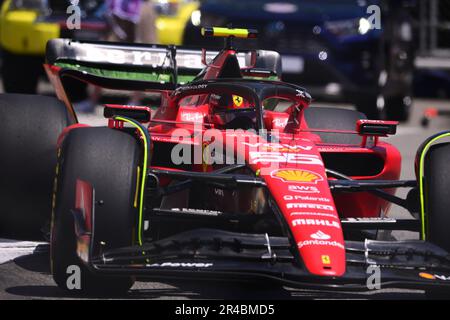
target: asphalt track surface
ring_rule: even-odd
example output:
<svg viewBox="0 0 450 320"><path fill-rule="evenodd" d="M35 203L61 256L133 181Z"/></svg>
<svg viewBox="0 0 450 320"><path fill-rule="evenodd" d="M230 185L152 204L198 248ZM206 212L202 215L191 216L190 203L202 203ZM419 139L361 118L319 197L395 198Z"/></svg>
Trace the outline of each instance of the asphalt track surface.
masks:
<svg viewBox="0 0 450 320"><path fill-rule="evenodd" d="M137 281L126 296L119 299L424 299L424 292L419 290L385 289L360 293L343 293L303 290L288 288L276 284L262 287L257 283L190 282L186 281L159 282ZM20 243L0 238L0 300L7 299L78 299L57 288L50 274L48 251L48 243ZM413 113L410 121L400 126L397 135L388 139L393 144L399 148L403 156L403 168L402 179L409 179L414 177L413 164L416 148L426 137L437 132L450 128L450 118L439 118L434 120L426 130L420 127L420 120L423 110L428 107L436 107L442 109L450 108L450 102L444 101L422 100L416 100L413 107ZM100 125L105 123L101 118L99 109L96 115L85 115L80 117L80 121ZM398 239L413 239L419 236L414 232L394 232L393 236ZM408 217L407 212L395 208L390 215L394 217ZM405 195L400 190L399 195Z"/></svg>

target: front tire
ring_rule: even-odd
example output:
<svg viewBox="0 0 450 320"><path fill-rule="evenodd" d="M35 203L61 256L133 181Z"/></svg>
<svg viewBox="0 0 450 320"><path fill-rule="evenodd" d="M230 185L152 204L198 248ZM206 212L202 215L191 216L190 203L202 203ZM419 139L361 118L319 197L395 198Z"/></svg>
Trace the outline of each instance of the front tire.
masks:
<svg viewBox="0 0 450 320"><path fill-rule="evenodd" d="M447 191L450 190L450 143L442 143L431 146L425 157L424 168L424 188L425 212L426 240L437 245L443 249L450 253L450 236L449 232L450 224L450 213L448 209L450 206L450 198ZM426 293L427 299L438 300L445 299L449 299L450 295L450 288L437 287L436 288L427 290Z"/></svg>
<svg viewBox="0 0 450 320"><path fill-rule="evenodd" d="M82 294L116 295L126 293L133 284L133 279L129 277L106 277L95 274L84 265L76 254L76 240L73 217L71 211L75 204L75 185L77 178L89 182L95 190L95 197L97 201L95 205L94 246L94 252L98 252L100 242L104 243L102 250L124 247L135 244L138 210L134 205L134 201L136 192L138 167L141 161L139 144L135 138L128 134L120 131L107 128L82 128L72 130L65 139L60 153L58 174L55 183L55 207L53 212L51 242L51 264L53 277L58 286L65 290L69 290L68 283L69 275L67 271L70 266L75 265L81 269L81 289L72 292Z"/></svg>
<svg viewBox="0 0 450 320"><path fill-rule="evenodd" d="M447 191L450 190L450 143L442 143L431 146L425 158L424 169L424 176L425 208L426 215L425 219L426 231L426 239L448 251L450 254L450 236L449 232L450 224L450 213L447 208L450 208L450 198Z"/></svg>

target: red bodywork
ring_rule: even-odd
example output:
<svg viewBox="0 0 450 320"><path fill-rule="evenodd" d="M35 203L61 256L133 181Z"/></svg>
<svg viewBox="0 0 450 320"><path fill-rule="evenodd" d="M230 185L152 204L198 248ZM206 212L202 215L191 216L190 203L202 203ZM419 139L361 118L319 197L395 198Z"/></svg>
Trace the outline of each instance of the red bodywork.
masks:
<svg viewBox="0 0 450 320"><path fill-rule="evenodd" d="M297 102L300 109L298 116L300 126L293 130L286 130L287 123L292 114L292 107L283 112L267 111L263 114L265 127L279 131L279 142L271 143L252 133L243 133L239 135L223 131L222 138L226 143L227 148L232 148L236 157L242 157L253 171L265 180L268 188L283 216L293 238L297 244L299 255L310 273L321 276L342 276L346 270L344 239L340 218L347 217L379 217L387 214L389 207L388 202L368 193L351 193L332 195L328 183L324 160L329 154L354 156L364 154L378 158L383 164L381 169L371 175L350 176L354 179L396 180L400 177L401 163L400 153L391 145L374 138L371 145L365 137L360 145L324 144L316 133L308 129L303 113L309 103L299 95ZM181 105L179 97L163 90L161 106L154 114L148 127L153 145L164 143L179 143L173 136L173 131L182 127L187 133L183 143L203 146L205 142L198 138L198 133L214 127L214 121L209 121L212 116L211 107L201 95L196 106ZM235 50L223 50L207 68L202 80L217 79L228 57L236 54ZM59 68L47 65L46 70L61 99L73 110L64 93L58 77ZM195 165L190 170L199 171L207 171L213 169L206 165ZM355 122L355 131L346 134L358 134ZM177 170L174 165L164 169ZM247 148L236 148L243 143ZM395 189L388 192L394 193Z"/></svg>

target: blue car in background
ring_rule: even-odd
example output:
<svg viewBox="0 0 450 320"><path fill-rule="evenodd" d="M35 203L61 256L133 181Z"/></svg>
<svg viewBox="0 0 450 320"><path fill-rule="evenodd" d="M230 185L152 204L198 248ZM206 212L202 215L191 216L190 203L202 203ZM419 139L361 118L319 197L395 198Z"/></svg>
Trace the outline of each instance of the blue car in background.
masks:
<svg viewBox="0 0 450 320"><path fill-rule="evenodd" d="M200 36L200 27L221 26L232 26L258 29L260 33L257 40L240 42L236 38L237 48L248 49L257 48L275 50L281 53L282 57L283 80L300 84L306 88L317 99L351 103L371 118L384 118L403 121L407 119L412 100L412 86L414 66L414 23L412 11L416 1L408 0L265 0L204 0L197 11L194 11L184 33L184 45L191 45L215 48L222 46L220 42L215 43Z"/></svg>

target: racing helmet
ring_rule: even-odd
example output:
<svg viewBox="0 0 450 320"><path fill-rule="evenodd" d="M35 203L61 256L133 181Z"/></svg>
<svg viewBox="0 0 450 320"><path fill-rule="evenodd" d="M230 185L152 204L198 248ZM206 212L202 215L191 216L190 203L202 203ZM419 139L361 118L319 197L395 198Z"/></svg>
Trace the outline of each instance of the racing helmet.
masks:
<svg viewBox="0 0 450 320"><path fill-rule="evenodd" d="M210 106L211 106L215 124L225 129L249 129L255 127L256 119L256 112L255 110L246 99L238 95L228 94L212 94L210 97Z"/></svg>

